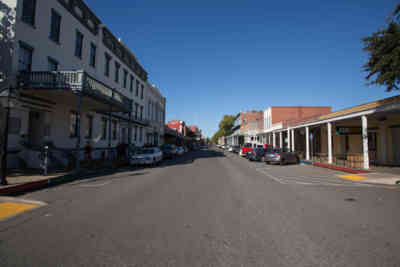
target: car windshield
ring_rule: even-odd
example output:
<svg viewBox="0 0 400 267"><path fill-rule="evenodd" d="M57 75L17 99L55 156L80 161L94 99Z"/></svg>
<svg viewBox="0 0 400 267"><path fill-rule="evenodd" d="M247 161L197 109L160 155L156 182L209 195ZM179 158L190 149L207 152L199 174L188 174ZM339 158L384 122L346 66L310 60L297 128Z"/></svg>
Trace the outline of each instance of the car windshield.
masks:
<svg viewBox="0 0 400 267"><path fill-rule="evenodd" d="M146 148L138 150L139 151L135 154L152 154L154 153L154 149L147 149Z"/></svg>

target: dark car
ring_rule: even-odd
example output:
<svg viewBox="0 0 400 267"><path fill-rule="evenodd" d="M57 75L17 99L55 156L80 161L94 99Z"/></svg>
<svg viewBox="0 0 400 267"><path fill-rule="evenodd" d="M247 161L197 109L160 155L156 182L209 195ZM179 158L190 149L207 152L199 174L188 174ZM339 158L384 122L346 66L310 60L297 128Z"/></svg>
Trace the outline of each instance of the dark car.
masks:
<svg viewBox="0 0 400 267"><path fill-rule="evenodd" d="M258 147L259 148L255 148L248 154L247 158L251 161L262 161L263 158L266 151L272 149L266 149Z"/></svg>
<svg viewBox="0 0 400 267"><path fill-rule="evenodd" d="M292 152L288 151L285 147L284 149L277 148L264 154L264 160L266 164L277 163L281 164L279 165L284 165L289 163L293 163L298 164L300 161L299 157L297 153L298 152Z"/></svg>
<svg viewBox="0 0 400 267"><path fill-rule="evenodd" d="M165 144L160 147L162 148L160 148L163 153L163 157L167 159L168 158L174 158L176 156L177 152L176 146L171 144Z"/></svg>

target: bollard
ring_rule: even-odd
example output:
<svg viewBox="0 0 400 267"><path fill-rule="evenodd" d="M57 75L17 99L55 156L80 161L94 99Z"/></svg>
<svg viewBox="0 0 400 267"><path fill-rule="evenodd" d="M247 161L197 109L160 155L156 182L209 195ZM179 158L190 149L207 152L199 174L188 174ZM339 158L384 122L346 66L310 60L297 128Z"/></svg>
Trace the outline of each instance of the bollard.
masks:
<svg viewBox="0 0 400 267"><path fill-rule="evenodd" d="M43 162L42 167L43 171L43 175L46 176L48 175L48 158L49 148L50 147L46 146L45 145L42 158Z"/></svg>

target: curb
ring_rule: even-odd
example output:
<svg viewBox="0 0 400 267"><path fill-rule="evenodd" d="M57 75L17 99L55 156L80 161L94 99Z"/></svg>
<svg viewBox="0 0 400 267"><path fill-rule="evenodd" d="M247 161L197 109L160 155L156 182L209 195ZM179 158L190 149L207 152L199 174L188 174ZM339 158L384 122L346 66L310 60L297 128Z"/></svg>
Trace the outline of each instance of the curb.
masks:
<svg viewBox="0 0 400 267"><path fill-rule="evenodd" d="M318 167L326 168L334 170L355 174L366 174L370 172L366 171L358 169L354 169L342 167L337 166L329 164L317 163L319 162L305 161L301 161L301 162L307 165L310 165Z"/></svg>
<svg viewBox="0 0 400 267"><path fill-rule="evenodd" d="M30 182L13 186L12 185L5 188L0 188L0 196L13 196L20 195L25 193L43 189L63 184L77 180L88 178L92 177L91 176L100 174L105 175L115 173L111 169L102 170L89 172L80 172L69 174L63 176L46 179L38 181Z"/></svg>

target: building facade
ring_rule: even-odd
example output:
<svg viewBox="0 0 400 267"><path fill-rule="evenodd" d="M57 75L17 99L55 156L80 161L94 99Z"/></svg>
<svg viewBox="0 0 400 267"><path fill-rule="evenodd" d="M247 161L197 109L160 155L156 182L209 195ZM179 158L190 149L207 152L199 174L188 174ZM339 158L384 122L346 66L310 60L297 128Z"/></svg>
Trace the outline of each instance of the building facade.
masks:
<svg viewBox="0 0 400 267"><path fill-rule="evenodd" d="M287 147L290 137L287 133L286 128L286 122L290 120L295 120L307 118L327 114L331 112L331 107L325 106L272 106L264 110L264 124L263 131L257 135L262 143L271 145L274 147Z"/></svg>
<svg viewBox="0 0 400 267"><path fill-rule="evenodd" d="M146 144L158 146L164 144L164 136L165 114L166 100L161 93L161 91L155 86L147 83L146 98L146 113L149 125L146 129Z"/></svg>
<svg viewBox="0 0 400 267"><path fill-rule="evenodd" d="M260 111L251 111L249 112L242 112L240 116L241 125L240 130L244 137L244 143L248 143L252 144L252 146L262 145L262 140L259 135L263 130L263 120L264 112Z"/></svg>
<svg viewBox="0 0 400 267"><path fill-rule="evenodd" d="M83 148L87 143L93 147L93 157L106 157L118 143L132 143L142 147L146 141L146 130L150 127L145 113L148 76L146 71L135 56L101 21L82 0L7 0L2 2L14 12L15 18L11 27L10 63L7 70L9 84L1 89L1 96L12 103L9 134L9 150L14 152L10 158L9 167L22 166L36 168L40 165L38 157L39 150L46 144L50 145L53 151L53 162L69 165L72 157L77 162L84 157ZM154 101L158 107L161 101ZM165 118L165 100L163 105Z"/></svg>

